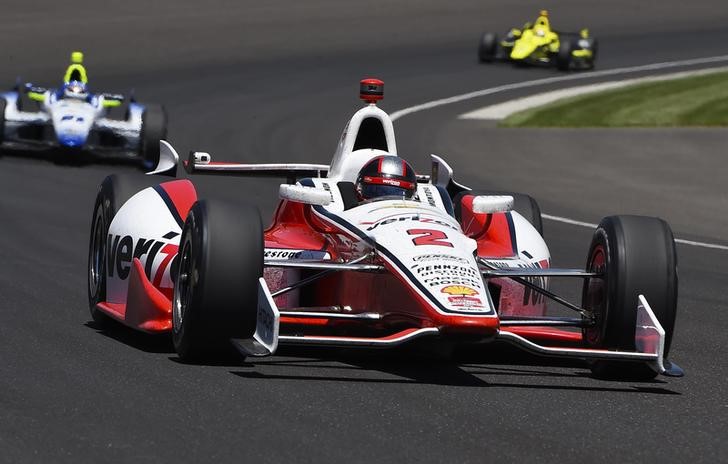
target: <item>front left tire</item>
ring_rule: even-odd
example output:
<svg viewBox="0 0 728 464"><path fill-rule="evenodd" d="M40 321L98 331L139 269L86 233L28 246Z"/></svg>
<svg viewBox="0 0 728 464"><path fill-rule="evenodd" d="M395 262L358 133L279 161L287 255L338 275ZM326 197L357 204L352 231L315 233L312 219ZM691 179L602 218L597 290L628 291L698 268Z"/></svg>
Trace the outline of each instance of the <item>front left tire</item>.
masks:
<svg viewBox="0 0 728 464"><path fill-rule="evenodd" d="M638 297L643 294L666 333L664 351L664 357L668 355L674 331L678 293L677 256L672 231L666 222L658 218L626 215L605 217L595 231L589 251L586 269L602 273L602 277L586 279L583 288L582 306L593 314L594 326L584 329L583 334L588 346L603 349L627 351L635 351L635 331ZM644 363L617 361L598 361L592 364L592 371L596 377L609 379L650 380L658 374Z"/></svg>
<svg viewBox="0 0 728 464"><path fill-rule="evenodd" d="M158 177L111 175L104 179L97 194L92 217L89 244L89 249L87 265L87 290L90 314L95 323L102 327L106 326L111 319L96 307L98 303L106 301L107 259L106 255L109 227L114 217L125 202L138 192L159 182Z"/></svg>
<svg viewBox="0 0 728 464"><path fill-rule="evenodd" d="M263 274L263 230L260 215L256 208L206 200L195 202L189 213L184 226L179 251L179 262L173 301L173 341L176 352L183 361L202 361L231 348L230 338L251 338L256 328L257 312L258 280Z"/></svg>

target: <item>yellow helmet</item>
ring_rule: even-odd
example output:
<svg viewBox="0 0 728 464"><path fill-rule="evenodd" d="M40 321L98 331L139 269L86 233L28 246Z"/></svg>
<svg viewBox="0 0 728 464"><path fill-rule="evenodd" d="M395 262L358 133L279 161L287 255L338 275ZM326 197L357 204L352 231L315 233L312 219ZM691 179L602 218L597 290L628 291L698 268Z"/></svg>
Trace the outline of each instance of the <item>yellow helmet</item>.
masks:
<svg viewBox="0 0 728 464"><path fill-rule="evenodd" d="M75 64L81 64L83 61L83 53L79 51L75 51L71 53L71 62Z"/></svg>
<svg viewBox="0 0 728 464"><path fill-rule="evenodd" d="M547 16L549 15L547 10L541 10L539 14L539 16L549 17Z"/></svg>

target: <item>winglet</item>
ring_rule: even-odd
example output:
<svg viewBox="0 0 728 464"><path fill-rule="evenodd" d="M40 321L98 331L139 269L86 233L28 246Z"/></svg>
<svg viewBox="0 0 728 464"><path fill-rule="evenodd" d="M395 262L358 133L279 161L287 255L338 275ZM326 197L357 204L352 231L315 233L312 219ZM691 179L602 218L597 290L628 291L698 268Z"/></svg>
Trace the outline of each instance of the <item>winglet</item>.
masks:
<svg viewBox="0 0 728 464"><path fill-rule="evenodd" d="M148 175L160 175L172 177L177 177L177 168L179 161L179 157L177 153L170 143L164 140L160 140L160 154L158 163L154 170L146 173Z"/></svg>
<svg viewBox="0 0 728 464"><path fill-rule="evenodd" d="M241 353L247 356L260 357L273 355L276 351L278 346L280 319L280 313L263 278L259 278L258 293L257 321L256 330L252 338L248 339L233 339L232 343Z"/></svg>

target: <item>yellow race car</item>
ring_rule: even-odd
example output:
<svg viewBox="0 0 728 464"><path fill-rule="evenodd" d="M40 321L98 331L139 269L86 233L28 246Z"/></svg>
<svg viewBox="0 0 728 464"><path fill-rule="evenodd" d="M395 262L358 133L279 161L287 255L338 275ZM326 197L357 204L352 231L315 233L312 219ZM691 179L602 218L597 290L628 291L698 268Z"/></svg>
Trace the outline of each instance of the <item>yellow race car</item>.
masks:
<svg viewBox="0 0 728 464"><path fill-rule="evenodd" d="M542 10L534 23L527 23L521 28L512 28L501 40L495 33L484 33L481 37L478 50L479 62L510 61L514 63L547 66L556 66L559 70L593 69L597 55L598 45L597 40L591 36L587 28L571 33L554 31L551 27L547 10Z"/></svg>

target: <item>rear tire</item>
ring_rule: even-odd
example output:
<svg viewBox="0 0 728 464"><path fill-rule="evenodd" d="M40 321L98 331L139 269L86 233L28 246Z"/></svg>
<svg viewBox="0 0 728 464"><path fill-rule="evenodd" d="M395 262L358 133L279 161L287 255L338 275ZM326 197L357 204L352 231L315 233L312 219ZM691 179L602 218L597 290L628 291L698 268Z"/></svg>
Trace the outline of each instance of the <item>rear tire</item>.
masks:
<svg viewBox="0 0 728 464"><path fill-rule="evenodd" d="M592 56L590 60L590 69L594 69L598 52L598 49L599 45L597 39L593 39L592 44L591 50L592 52Z"/></svg>
<svg viewBox="0 0 728 464"><path fill-rule="evenodd" d="M29 98L26 92L22 90L18 89L17 94L16 106L18 111L29 112L36 112L41 110L40 102L33 100Z"/></svg>
<svg viewBox="0 0 728 464"><path fill-rule="evenodd" d="M481 63L487 62L491 62L495 59L497 51L498 43L498 38L496 34L490 33L484 33L481 37L478 50L478 58Z"/></svg>
<svg viewBox="0 0 728 464"><path fill-rule="evenodd" d="M0 155L2 155L2 144L4 140L5 122L5 110L8 102L4 99L0 99Z"/></svg>
<svg viewBox="0 0 728 464"><path fill-rule="evenodd" d="M568 38L564 38L560 43L559 49L557 53L556 62L557 67L559 70L566 71L570 70L572 61L572 53L574 46L572 39Z"/></svg>
<svg viewBox="0 0 728 464"><path fill-rule="evenodd" d="M96 308L97 304L106 300L107 259L106 254L109 227L113 218L126 201L138 192L159 182L156 177L128 176L111 175L104 179L99 189L95 203L91 224L89 243L87 287L90 313L92 318L99 326L103 327L107 325L111 318Z"/></svg>
<svg viewBox="0 0 728 464"><path fill-rule="evenodd" d="M603 219L594 233L589 252L586 270L602 271L604 278L585 279L582 302L584 308L594 312L596 326L584 330L584 338L589 346L603 349L632 351L636 349L634 337L638 295L644 295L666 333L664 354L666 358L670 348L675 323L678 287L677 282L677 257L673 236L669 225L661 219L641 216L611 216ZM658 374L644 363L613 361L598 361L592 364L592 372L598 378L633 380L650 380Z"/></svg>
<svg viewBox="0 0 728 464"><path fill-rule="evenodd" d="M179 270L176 277L173 304L173 341L176 352L183 361L202 361L214 355L231 349L230 338L251 338L256 328L258 281L263 272L263 238L261 218L257 208L233 206L226 203L202 200L195 203L189 213L183 229L179 254Z"/></svg>
<svg viewBox="0 0 728 464"><path fill-rule="evenodd" d="M165 109L160 105L147 105L142 115L142 125L140 137L140 153L143 159L143 165L144 169L152 169L157 166L160 155L160 150L159 141L167 138L167 121Z"/></svg>

